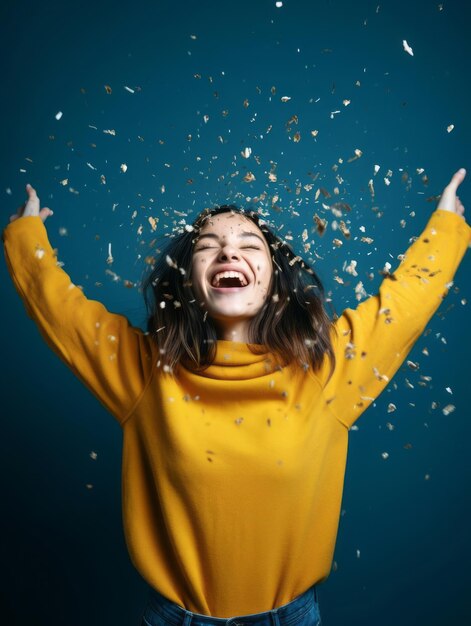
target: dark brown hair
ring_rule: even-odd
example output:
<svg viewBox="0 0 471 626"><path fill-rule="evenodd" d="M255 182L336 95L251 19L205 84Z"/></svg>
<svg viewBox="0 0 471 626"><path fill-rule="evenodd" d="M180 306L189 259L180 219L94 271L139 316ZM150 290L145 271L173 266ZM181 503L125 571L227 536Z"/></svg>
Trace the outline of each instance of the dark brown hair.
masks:
<svg viewBox="0 0 471 626"><path fill-rule="evenodd" d="M143 292L148 314L147 328L159 347L162 363L166 372L174 372L180 363L194 370L201 370L209 366L215 359L217 337L215 325L200 303L196 301L192 288L191 277L193 250L199 232L209 217L222 213L233 212L241 215L250 220L260 229L272 252L273 274L265 304L249 324L249 347L255 354L261 350L255 344L260 344L275 356L280 365L286 365L297 360L306 370L310 365L315 370L319 368L327 355L331 362L331 375L335 366L335 360L330 334L332 323L324 307L324 291L321 281L308 263L294 253L290 246L277 237L256 212L238 209L235 205L223 205L212 209L206 209L198 215L192 226L188 226L171 240L160 254L150 273L143 281Z"/></svg>

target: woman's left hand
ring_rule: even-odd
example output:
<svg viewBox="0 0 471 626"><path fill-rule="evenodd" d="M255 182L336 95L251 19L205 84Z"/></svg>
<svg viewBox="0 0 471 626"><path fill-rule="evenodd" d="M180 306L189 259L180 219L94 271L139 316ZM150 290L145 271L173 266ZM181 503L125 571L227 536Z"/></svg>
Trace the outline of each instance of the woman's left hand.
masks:
<svg viewBox="0 0 471 626"><path fill-rule="evenodd" d="M463 181L466 175L466 170L462 168L456 172L451 179L449 184L445 188L441 196L437 209L445 210L456 213L464 218L464 213L465 209L456 193L458 187Z"/></svg>

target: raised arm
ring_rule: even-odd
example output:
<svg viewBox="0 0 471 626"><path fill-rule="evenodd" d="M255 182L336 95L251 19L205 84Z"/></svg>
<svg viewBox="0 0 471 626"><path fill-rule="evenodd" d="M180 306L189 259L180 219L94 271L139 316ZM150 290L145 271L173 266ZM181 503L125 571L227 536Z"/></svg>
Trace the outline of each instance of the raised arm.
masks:
<svg viewBox="0 0 471 626"><path fill-rule="evenodd" d="M41 208L35 189L27 185L28 200L10 219L10 223L3 233L5 256L10 275L30 317L34 320L47 343L98 398L120 423L124 422L143 391L152 371L152 348L149 337L139 329L133 328L125 317L108 312L102 304L86 298L81 289L74 285L67 274L59 265L49 242L44 222L53 212L48 208Z"/></svg>
<svg viewBox="0 0 471 626"><path fill-rule="evenodd" d="M441 196L440 202L422 233L410 247L395 272L384 279L377 294L364 301L355 309L346 309L335 324L337 334L333 337L337 364L334 374L325 387L326 400L337 417L346 427L350 427L383 390L404 361L407 355L448 292L450 284L471 240L471 229L464 219L464 208L455 192L465 176L465 170L458 170Z"/></svg>

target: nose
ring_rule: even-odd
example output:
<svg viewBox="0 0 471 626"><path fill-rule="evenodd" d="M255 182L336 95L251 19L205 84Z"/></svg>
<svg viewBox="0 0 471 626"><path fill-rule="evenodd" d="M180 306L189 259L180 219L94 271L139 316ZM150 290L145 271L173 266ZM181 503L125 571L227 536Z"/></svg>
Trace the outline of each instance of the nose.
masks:
<svg viewBox="0 0 471 626"><path fill-rule="evenodd" d="M224 261L233 260L235 261L240 260L240 254L238 250L229 244L225 244L221 249L218 255L218 261Z"/></svg>

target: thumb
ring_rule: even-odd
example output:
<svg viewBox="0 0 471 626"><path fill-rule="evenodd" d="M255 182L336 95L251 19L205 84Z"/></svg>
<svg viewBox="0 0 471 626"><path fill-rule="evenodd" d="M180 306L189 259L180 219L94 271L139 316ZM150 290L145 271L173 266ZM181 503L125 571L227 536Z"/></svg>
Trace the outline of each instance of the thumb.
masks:
<svg viewBox="0 0 471 626"><path fill-rule="evenodd" d="M39 212L39 216L44 223L48 217L53 215L53 211L47 207L43 207Z"/></svg>

